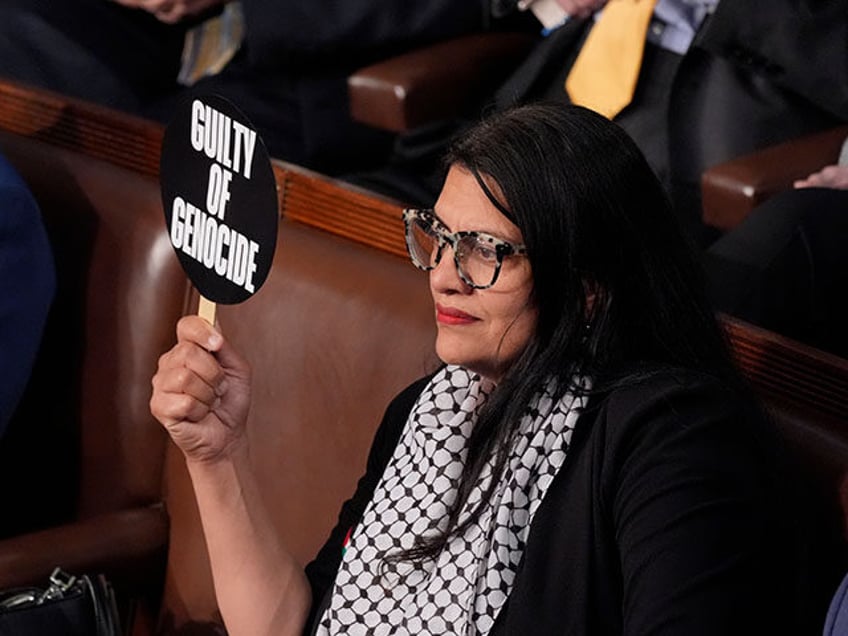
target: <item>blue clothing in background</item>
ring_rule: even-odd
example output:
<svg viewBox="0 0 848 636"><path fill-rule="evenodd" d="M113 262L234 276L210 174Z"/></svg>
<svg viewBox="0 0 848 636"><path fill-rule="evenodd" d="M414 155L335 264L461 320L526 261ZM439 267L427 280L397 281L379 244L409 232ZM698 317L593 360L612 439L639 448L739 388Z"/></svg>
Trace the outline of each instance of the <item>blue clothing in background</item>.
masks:
<svg viewBox="0 0 848 636"><path fill-rule="evenodd" d="M658 0L654 9L653 15L647 35L647 40L663 49L682 55L686 53L690 45L706 17L714 11L719 0ZM595 21L603 14L603 8L594 14Z"/></svg>
<svg viewBox="0 0 848 636"><path fill-rule="evenodd" d="M55 274L52 254L38 205L22 179L5 158L0 157L0 436L2 436L28 381L39 347L43 330L55 290Z"/></svg>
<svg viewBox="0 0 848 636"><path fill-rule="evenodd" d="M826 619L823 636L839 636L848 633L848 575L846 575L833 597Z"/></svg>

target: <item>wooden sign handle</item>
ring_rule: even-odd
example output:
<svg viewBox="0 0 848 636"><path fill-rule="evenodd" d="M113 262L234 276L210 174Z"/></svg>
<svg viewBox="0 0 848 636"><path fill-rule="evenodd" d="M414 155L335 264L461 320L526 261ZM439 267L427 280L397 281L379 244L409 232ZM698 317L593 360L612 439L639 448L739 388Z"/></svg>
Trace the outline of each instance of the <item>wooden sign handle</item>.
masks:
<svg viewBox="0 0 848 636"><path fill-rule="evenodd" d="M198 310L198 315L206 320L213 325L215 324L216 310L216 303L208 299L204 296L200 295Z"/></svg>

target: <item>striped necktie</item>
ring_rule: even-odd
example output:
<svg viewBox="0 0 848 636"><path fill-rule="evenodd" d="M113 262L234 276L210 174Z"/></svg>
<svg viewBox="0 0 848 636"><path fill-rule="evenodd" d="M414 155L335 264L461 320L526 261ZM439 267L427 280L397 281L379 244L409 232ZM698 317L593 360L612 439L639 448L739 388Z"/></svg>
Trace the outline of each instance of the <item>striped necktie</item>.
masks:
<svg viewBox="0 0 848 636"><path fill-rule="evenodd" d="M217 74L231 59L240 46L244 35L244 22L240 2L229 2L220 14L206 20L186 33L180 72L178 82L184 85L191 85L204 76Z"/></svg>
<svg viewBox="0 0 848 636"><path fill-rule="evenodd" d="M648 29L656 0L610 0L593 26L566 80L565 88L572 102L587 107L612 119L632 100L640 69Z"/></svg>

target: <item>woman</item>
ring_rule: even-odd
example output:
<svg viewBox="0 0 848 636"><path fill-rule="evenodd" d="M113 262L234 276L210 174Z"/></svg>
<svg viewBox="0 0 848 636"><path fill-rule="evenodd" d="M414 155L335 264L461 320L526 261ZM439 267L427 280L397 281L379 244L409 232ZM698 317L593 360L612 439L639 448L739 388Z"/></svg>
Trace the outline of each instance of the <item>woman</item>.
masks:
<svg viewBox="0 0 848 636"><path fill-rule="evenodd" d="M328 541L304 575L274 533L249 468L244 427L250 400L249 368L221 334L195 316L178 324L178 344L161 358L150 407L185 454L206 534L220 609L231 634L442 634L686 634L779 633L784 610L775 555L781 537L771 516L774 479L768 438L730 363L720 331L704 298L697 270L676 226L660 186L631 140L615 125L586 109L538 103L508 111L479 124L458 141L449 157L449 172L434 210L406 210L407 243L414 263L429 272L438 330L436 350L446 366L403 391L390 405L373 444L368 469Z"/></svg>

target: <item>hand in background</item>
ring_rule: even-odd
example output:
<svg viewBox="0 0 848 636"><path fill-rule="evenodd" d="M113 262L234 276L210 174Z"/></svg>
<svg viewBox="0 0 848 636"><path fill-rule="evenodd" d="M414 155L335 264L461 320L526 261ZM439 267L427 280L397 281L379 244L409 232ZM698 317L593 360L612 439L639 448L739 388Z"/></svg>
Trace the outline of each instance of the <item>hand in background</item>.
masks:
<svg viewBox="0 0 848 636"><path fill-rule="evenodd" d="M800 188L815 187L841 189L848 190L848 165L829 165L803 179L794 182L794 188Z"/></svg>
<svg viewBox="0 0 848 636"><path fill-rule="evenodd" d="M570 16L576 18L585 18L604 7L608 0L556 0L562 9Z"/></svg>
<svg viewBox="0 0 848 636"><path fill-rule="evenodd" d="M174 24L186 18L195 16L210 8L224 4L230 0L113 0L126 7L144 10L152 14L163 23Z"/></svg>

